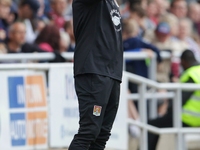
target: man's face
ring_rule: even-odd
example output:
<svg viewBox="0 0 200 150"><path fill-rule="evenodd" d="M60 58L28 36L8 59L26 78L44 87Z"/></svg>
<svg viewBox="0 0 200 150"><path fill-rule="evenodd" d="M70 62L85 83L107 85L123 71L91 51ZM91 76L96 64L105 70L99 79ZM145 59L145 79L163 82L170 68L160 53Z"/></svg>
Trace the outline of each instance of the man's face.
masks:
<svg viewBox="0 0 200 150"><path fill-rule="evenodd" d="M167 34L158 32L157 30L156 32L156 36L159 41L159 42L163 43L169 38L170 34L170 33Z"/></svg>
<svg viewBox="0 0 200 150"><path fill-rule="evenodd" d="M167 8L167 2L164 0L155 0L156 5L157 9L157 14L158 16L162 15L166 12Z"/></svg>
<svg viewBox="0 0 200 150"><path fill-rule="evenodd" d="M200 12L200 6L198 5L191 7L189 12L189 16L192 21L196 23L198 23L200 20L200 14L199 16Z"/></svg>
<svg viewBox="0 0 200 150"><path fill-rule="evenodd" d="M20 8L22 12L23 18L21 19L32 19L33 15L33 12L29 5L26 5Z"/></svg>
<svg viewBox="0 0 200 150"><path fill-rule="evenodd" d="M67 4L66 0L54 0L54 3L52 4L52 8L57 15L62 16L64 13L66 9L67 5Z"/></svg>
<svg viewBox="0 0 200 150"><path fill-rule="evenodd" d="M147 15L150 17L155 17L158 11L156 3L152 3L148 5L150 6L147 7Z"/></svg>
<svg viewBox="0 0 200 150"><path fill-rule="evenodd" d="M7 18L10 12L10 6L1 2L0 3L0 18L5 19Z"/></svg>
<svg viewBox="0 0 200 150"><path fill-rule="evenodd" d="M185 72L185 69L186 71L188 67L186 66L188 66L186 61L182 59L181 60L181 65Z"/></svg>
<svg viewBox="0 0 200 150"><path fill-rule="evenodd" d="M9 36L10 40L14 42L19 45L21 45L25 43L26 28L24 24L20 23L16 23L18 24L15 24L12 31L10 31Z"/></svg>
<svg viewBox="0 0 200 150"><path fill-rule="evenodd" d="M183 39L188 36L189 36L190 32L190 27L189 23L185 21L181 21L179 24L179 33L178 37L181 39Z"/></svg>
<svg viewBox="0 0 200 150"><path fill-rule="evenodd" d="M186 17L187 13L187 3L184 1L177 1L177 3L176 1L171 9L171 12L176 16L179 18L183 18Z"/></svg>

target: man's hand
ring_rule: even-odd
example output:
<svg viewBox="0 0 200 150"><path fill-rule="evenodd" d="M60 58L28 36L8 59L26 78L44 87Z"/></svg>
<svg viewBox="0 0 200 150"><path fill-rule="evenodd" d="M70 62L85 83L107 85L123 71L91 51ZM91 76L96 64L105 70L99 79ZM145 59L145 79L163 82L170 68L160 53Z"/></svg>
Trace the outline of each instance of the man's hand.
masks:
<svg viewBox="0 0 200 150"><path fill-rule="evenodd" d="M154 52L150 49L142 49L142 52L148 53L147 54L150 59L153 57Z"/></svg>

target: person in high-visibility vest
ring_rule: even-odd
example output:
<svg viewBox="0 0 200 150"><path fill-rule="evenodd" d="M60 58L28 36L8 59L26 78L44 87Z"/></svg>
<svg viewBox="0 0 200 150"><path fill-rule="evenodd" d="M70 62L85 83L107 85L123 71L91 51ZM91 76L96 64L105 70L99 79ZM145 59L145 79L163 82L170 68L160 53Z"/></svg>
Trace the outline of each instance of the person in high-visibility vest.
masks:
<svg viewBox="0 0 200 150"><path fill-rule="evenodd" d="M183 127L200 127L200 90L195 90L197 91L192 91L188 92L184 91L182 93L182 117ZM183 67L184 71L181 77L180 78L180 82L183 83L193 83L200 84L200 65L195 58L194 53L190 50L186 50L182 53L181 58L181 66ZM165 116L158 118L154 120L150 120L148 123L151 125L162 128L168 127L172 127L173 125L173 116L172 107L169 107L168 112ZM149 150L155 150L159 136L149 133L148 138L148 140Z"/></svg>
<svg viewBox="0 0 200 150"><path fill-rule="evenodd" d="M184 94L185 98L182 101L183 108L182 117L182 122L190 126L195 127L200 127L200 90L197 90L193 92L186 92L188 93ZM194 55L190 50L185 50L181 57L181 64L183 68L185 71L183 74L180 79L180 82L185 83L187 82L192 83L200 84L200 66L197 62Z"/></svg>

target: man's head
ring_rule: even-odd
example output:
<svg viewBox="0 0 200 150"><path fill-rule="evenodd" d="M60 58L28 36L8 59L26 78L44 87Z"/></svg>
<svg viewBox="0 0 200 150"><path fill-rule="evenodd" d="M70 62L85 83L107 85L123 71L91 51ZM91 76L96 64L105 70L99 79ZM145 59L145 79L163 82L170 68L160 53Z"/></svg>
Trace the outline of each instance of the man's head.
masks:
<svg viewBox="0 0 200 150"><path fill-rule="evenodd" d="M2 19L6 19L8 16L10 12L10 7L12 3L12 1L10 0L0 0L0 18Z"/></svg>
<svg viewBox="0 0 200 150"><path fill-rule="evenodd" d="M146 13L144 9L139 5L134 5L130 7L130 17L128 18L133 19L136 21L140 24L143 20L146 15Z"/></svg>
<svg viewBox="0 0 200 150"><path fill-rule="evenodd" d="M191 67L194 63L198 63L197 62L195 58L194 53L190 50L186 50L182 53L181 58L181 64L184 70L186 70Z"/></svg>
<svg viewBox="0 0 200 150"><path fill-rule="evenodd" d="M199 23L200 21L200 4L194 2L190 4L189 7L189 14L188 14L190 19L194 22L197 23Z"/></svg>
<svg viewBox="0 0 200 150"><path fill-rule="evenodd" d="M183 40L187 37L191 35L192 29L192 22L187 18L183 18L185 19L181 19L179 22L179 29L178 38L182 40Z"/></svg>
<svg viewBox="0 0 200 150"><path fill-rule="evenodd" d="M171 12L172 13L179 18L185 18L187 15L187 10L188 12L187 6L187 2L184 0L173 0L171 4L171 10L170 8Z"/></svg>
<svg viewBox="0 0 200 150"><path fill-rule="evenodd" d="M25 42L26 28L24 24L25 23L17 22L13 24L12 24L9 29L9 40L17 45L21 46L21 44L22 46Z"/></svg>
<svg viewBox="0 0 200 150"><path fill-rule="evenodd" d="M38 1L39 0L21 0L19 7L18 14L20 19L31 19L35 17L36 17L39 7L40 9L40 5Z"/></svg>
<svg viewBox="0 0 200 150"><path fill-rule="evenodd" d="M161 24L160 22L155 31L155 33L157 38L161 43L162 41L162 43L166 41L170 35L170 28L169 24L165 22L161 22Z"/></svg>
<svg viewBox="0 0 200 150"><path fill-rule="evenodd" d="M51 0L51 7L55 13L59 16L63 16L64 13L66 9L67 5L67 0Z"/></svg>
<svg viewBox="0 0 200 150"><path fill-rule="evenodd" d="M147 11L147 16L150 17L155 17L157 14L158 10L156 2L152 0L149 0L147 6L146 13Z"/></svg>
<svg viewBox="0 0 200 150"><path fill-rule="evenodd" d="M126 19L128 20L124 20L123 23L123 39L125 40L129 38L137 36L139 32L139 26L137 22L135 20L131 19Z"/></svg>
<svg viewBox="0 0 200 150"><path fill-rule="evenodd" d="M178 28L179 22L178 18L174 15L170 13L166 13L168 14L163 15L160 20L160 22L165 22L169 24L171 33L171 36L175 36L175 38L178 34Z"/></svg>
<svg viewBox="0 0 200 150"><path fill-rule="evenodd" d="M168 4L166 0L154 0L157 6L157 16L159 16L165 14L168 8Z"/></svg>

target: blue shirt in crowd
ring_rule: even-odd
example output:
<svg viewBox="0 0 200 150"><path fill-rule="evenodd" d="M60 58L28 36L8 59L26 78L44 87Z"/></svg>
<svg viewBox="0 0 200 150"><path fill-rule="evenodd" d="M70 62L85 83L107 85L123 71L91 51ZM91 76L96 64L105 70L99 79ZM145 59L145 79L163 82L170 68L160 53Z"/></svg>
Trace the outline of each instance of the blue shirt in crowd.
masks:
<svg viewBox="0 0 200 150"><path fill-rule="evenodd" d="M136 37L133 37L128 39L123 42L124 50L125 51L141 51L143 49L150 49L156 53L157 57L157 61L159 62L163 61L161 60L160 51L160 50L153 45L148 43L147 43L141 39ZM132 73L148 78L148 69L145 61L143 60L136 60L134 61L127 61L126 64L126 70Z"/></svg>

